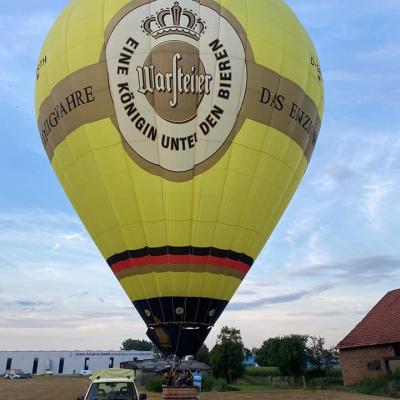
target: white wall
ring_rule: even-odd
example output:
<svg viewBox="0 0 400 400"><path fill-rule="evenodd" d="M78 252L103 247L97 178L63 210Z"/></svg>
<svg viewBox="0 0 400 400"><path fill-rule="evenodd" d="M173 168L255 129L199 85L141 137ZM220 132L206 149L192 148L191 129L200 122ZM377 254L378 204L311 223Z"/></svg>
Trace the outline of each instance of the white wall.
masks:
<svg viewBox="0 0 400 400"><path fill-rule="evenodd" d="M71 375L78 372L84 368L85 362L85 358L88 358L88 368L92 371L109 368L110 358L114 358L114 368L119 368L120 363L126 361L149 359L153 358L153 352L149 351L75 351L72 352L64 351L0 351L0 374L4 374L6 370L7 359L11 357L12 361L11 368L19 368L25 372L32 373L34 359L38 358L38 365L37 374L43 374L46 369L50 369L54 374L58 374L60 362L60 358L64 358L64 366L62 375Z"/></svg>

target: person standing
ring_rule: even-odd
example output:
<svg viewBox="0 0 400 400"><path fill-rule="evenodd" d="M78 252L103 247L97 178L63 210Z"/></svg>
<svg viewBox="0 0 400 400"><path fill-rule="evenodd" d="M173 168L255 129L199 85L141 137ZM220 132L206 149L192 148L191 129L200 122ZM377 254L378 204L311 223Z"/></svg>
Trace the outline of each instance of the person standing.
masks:
<svg viewBox="0 0 400 400"><path fill-rule="evenodd" d="M201 389L202 375L200 371L198 370L196 370L193 374L193 386L197 387L200 393Z"/></svg>

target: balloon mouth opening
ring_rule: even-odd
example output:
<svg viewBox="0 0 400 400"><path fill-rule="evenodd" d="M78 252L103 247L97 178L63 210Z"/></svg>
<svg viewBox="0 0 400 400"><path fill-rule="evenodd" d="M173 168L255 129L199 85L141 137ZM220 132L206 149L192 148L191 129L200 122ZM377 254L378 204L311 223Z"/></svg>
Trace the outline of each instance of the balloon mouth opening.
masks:
<svg viewBox="0 0 400 400"><path fill-rule="evenodd" d="M174 355L180 358L190 355L196 354L227 305L228 301L209 298L173 297L161 297L157 298L140 300L133 303L147 326L147 335L149 338L165 357Z"/></svg>
<svg viewBox="0 0 400 400"><path fill-rule="evenodd" d="M209 334L213 326L179 325L181 324L163 324L156 326L148 326L147 335L166 358L173 355L181 359L187 356L196 354Z"/></svg>

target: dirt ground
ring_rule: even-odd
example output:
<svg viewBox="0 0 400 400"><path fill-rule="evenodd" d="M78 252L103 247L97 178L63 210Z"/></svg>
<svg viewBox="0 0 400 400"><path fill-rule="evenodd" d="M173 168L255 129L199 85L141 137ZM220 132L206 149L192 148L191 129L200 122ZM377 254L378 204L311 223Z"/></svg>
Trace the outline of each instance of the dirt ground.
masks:
<svg viewBox="0 0 400 400"><path fill-rule="evenodd" d="M0 377L0 400L76 400L77 396L84 394L89 384L88 378L74 377L66 377L44 376L26 380L7 380ZM219 392L205 393L201 395L201 400L380 400L384 399L383 397L367 396L351 393L328 391L313 391L291 390L291 391L257 393L232 392L224 393ZM156 394L148 393L148 400L160 400L161 396Z"/></svg>

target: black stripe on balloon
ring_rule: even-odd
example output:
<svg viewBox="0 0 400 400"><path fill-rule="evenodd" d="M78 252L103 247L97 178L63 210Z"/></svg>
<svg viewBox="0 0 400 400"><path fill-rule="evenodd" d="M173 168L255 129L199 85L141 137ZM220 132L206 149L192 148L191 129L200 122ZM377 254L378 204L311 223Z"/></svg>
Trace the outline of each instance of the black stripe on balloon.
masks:
<svg viewBox="0 0 400 400"><path fill-rule="evenodd" d="M161 297L141 300L132 302L148 327L147 335L160 350L165 355L175 354L179 357L196 354L212 328L224 310L228 303L227 301L208 298Z"/></svg>
<svg viewBox="0 0 400 400"><path fill-rule="evenodd" d="M109 266L111 266L119 262L134 258L139 258L147 256L179 255L211 256L222 258L227 258L236 261L241 261L251 267L254 262L254 259L242 253L238 253L231 250L225 250L212 247L198 247L188 246L184 247L166 246L161 247L147 247L135 250L128 250L114 255L107 259Z"/></svg>

